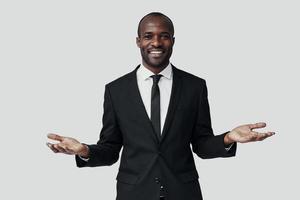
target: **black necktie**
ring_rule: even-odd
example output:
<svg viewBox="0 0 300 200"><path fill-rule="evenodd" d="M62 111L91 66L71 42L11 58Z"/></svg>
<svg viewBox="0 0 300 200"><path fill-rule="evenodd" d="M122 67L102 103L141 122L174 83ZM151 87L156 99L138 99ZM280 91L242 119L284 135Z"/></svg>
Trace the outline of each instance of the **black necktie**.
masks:
<svg viewBox="0 0 300 200"><path fill-rule="evenodd" d="M159 75L154 75L150 76L153 78L153 83L151 93L151 119L154 129L160 139L161 134L161 130L160 109L160 93L158 83L162 75L158 74Z"/></svg>

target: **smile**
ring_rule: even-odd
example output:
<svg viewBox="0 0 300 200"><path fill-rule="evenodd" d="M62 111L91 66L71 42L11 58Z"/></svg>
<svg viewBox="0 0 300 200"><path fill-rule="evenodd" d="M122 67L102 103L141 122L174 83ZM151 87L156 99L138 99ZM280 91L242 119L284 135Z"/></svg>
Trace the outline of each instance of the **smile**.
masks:
<svg viewBox="0 0 300 200"><path fill-rule="evenodd" d="M159 50L155 49L156 50L152 49L154 50L149 50L148 52L151 57L161 57L163 55L164 51L163 50Z"/></svg>
<svg viewBox="0 0 300 200"><path fill-rule="evenodd" d="M164 52L162 51L150 51L151 54L162 54Z"/></svg>

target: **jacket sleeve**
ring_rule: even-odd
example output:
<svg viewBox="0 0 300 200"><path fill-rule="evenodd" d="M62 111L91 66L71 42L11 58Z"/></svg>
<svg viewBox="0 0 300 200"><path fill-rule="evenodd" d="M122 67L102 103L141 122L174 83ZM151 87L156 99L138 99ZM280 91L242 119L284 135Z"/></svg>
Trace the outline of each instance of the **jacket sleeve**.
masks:
<svg viewBox="0 0 300 200"><path fill-rule="evenodd" d="M197 154L200 157L204 159L220 157L228 157L235 156L236 150L236 143L234 143L229 150L225 150L224 137L228 132L215 136L212 129L211 124L210 110L209 107L207 89L205 81L204 80L202 86L202 90L200 93L196 122L192 136L192 144L193 152Z"/></svg>
<svg viewBox="0 0 300 200"><path fill-rule="evenodd" d="M104 103L104 111L102 121L103 126L102 127L99 140L96 144L88 145L89 151L89 157L88 161L85 161L78 156L75 156L77 167L86 167L105 166L114 164L118 160L120 151L123 143L121 132L119 127L114 109L110 92L108 85L107 84L105 88Z"/></svg>

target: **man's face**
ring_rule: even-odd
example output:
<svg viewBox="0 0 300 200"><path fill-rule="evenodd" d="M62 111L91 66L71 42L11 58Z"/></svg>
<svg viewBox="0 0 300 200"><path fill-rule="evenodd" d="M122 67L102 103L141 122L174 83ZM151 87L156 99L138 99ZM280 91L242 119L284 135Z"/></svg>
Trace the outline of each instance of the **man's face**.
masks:
<svg viewBox="0 0 300 200"><path fill-rule="evenodd" d="M143 63L146 67L155 68L163 68L167 66L172 53L172 49L174 44L174 39L173 34L170 29L170 25L167 22L163 17L150 17L143 20L142 24L141 22L139 37L136 38L137 45L140 49L143 61Z"/></svg>

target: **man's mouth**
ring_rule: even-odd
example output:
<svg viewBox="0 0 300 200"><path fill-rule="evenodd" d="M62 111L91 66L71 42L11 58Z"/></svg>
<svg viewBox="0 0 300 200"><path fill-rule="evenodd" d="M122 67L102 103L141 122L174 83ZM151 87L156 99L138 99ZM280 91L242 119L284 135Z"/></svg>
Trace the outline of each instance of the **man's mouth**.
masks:
<svg viewBox="0 0 300 200"><path fill-rule="evenodd" d="M159 57L165 52L162 50L149 50L148 53L153 57Z"/></svg>

